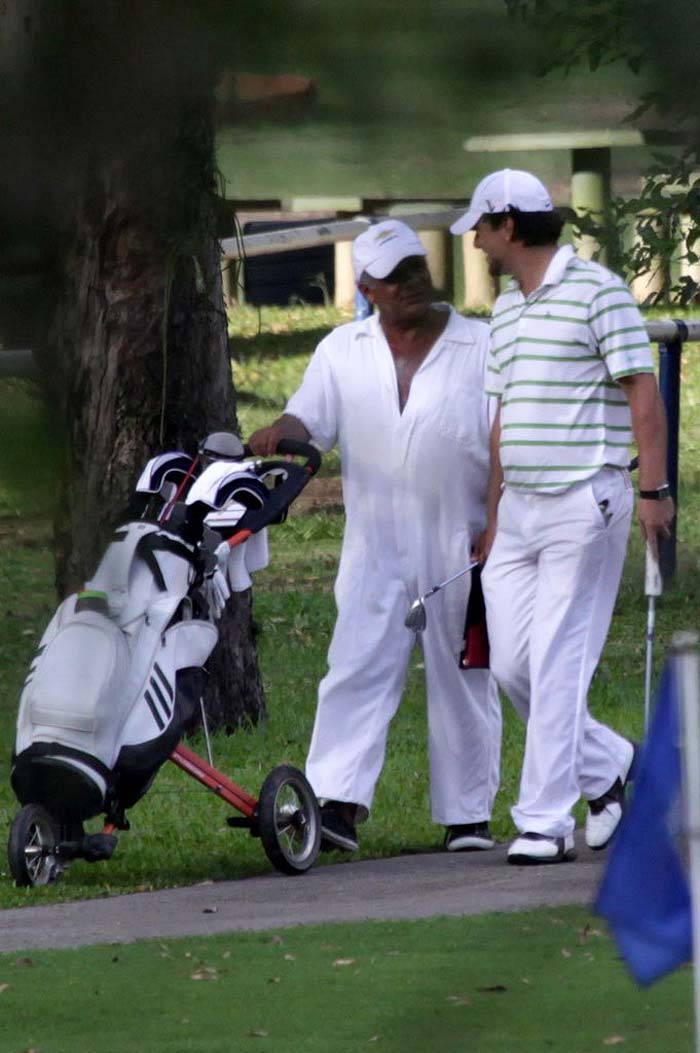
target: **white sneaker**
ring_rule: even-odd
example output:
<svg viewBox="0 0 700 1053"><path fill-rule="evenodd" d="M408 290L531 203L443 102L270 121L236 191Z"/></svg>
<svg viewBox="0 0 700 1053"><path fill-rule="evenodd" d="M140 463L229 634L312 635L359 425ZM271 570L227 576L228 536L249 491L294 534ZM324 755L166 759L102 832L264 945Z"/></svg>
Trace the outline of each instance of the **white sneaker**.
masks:
<svg viewBox="0 0 700 1053"><path fill-rule="evenodd" d="M527 865L550 864L572 861L576 858L573 834L569 834L564 837L552 837L536 833L528 832L520 835L513 841L508 850L507 858L508 864L519 865Z"/></svg>
<svg viewBox="0 0 700 1053"><path fill-rule="evenodd" d="M588 847L594 850L602 850L608 845L616 831L622 817L623 812L626 787L634 761L635 751L633 746L633 752L627 765L605 794L598 798L588 802L588 811L585 827L585 841Z"/></svg>

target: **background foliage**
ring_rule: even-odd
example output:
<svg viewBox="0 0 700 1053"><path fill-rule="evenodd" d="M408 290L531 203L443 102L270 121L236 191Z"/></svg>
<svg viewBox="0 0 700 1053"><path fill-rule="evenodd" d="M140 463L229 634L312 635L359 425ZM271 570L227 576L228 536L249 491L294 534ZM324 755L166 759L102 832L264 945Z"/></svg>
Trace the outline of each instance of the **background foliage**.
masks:
<svg viewBox="0 0 700 1053"><path fill-rule="evenodd" d="M661 276L660 289L648 295L647 303L658 303L670 297L680 304L700 303L700 270L682 274L699 262L700 216L700 84L697 74L697 57L700 44L700 6L693 0L674 0L673 5L657 0L597 0L593 3L579 3L574 0L505 0L512 19L537 31L544 46L534 64L542 77L556 70L571 72L586 66L593 75L605 67L623 65L638 78L638 103L628 114L627 120L647 119L671 143L679 144L680 152L659 154L643 176L639 193L615 198L607 216L582 218L581 231L592 235L605 247L611 266L629 276Z"/></svg>

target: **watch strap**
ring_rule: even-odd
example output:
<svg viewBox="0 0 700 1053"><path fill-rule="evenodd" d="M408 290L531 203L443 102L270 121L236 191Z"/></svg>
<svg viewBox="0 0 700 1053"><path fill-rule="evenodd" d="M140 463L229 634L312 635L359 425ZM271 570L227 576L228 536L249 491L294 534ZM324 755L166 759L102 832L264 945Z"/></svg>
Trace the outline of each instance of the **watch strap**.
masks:
<svg viewBox="0 0 700 1053"><path fill-rule="evenodd" d="M671 496L670 488L668 484L664 484L663 486L650 490L639 490L639 497L648 500L665 500Z"/></svg>

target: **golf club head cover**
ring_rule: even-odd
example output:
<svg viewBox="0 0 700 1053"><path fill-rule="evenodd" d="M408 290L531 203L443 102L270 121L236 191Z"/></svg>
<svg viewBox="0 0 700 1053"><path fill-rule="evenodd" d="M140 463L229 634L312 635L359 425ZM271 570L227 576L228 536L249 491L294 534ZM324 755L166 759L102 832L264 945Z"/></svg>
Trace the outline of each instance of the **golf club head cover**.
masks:
<svg viewBox="0 0 700 1053"><path fill-rule="evenodd" d="M459 666L463 669L489 669L489 645L486 620L486 614L481 579L481 567L475 567L471 572L471 585L465 620L463 647L459 657Z"/></svg>

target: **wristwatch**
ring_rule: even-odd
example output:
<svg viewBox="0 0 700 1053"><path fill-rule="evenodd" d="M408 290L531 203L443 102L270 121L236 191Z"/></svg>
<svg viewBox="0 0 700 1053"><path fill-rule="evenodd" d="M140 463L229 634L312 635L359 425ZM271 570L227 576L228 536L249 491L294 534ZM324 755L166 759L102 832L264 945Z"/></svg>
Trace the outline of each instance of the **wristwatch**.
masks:
<svg viewBox="0 0 700 1053"><path fill-rule="evenodd" d="M660 501L671 497L670 487L667 483L662 486L651 490L639 490L639 497L643 499Z"/></svg>

